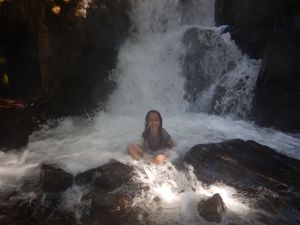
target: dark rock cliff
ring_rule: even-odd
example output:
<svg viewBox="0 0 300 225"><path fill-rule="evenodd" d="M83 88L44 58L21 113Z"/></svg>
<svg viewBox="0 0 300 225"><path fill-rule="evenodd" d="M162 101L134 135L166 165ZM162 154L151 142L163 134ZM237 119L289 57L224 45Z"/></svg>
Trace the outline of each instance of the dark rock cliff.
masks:
<svg viewBox="0 0 300 225"><path fill-rule="evenodd" d="M0 8L0 21L1 33L0 37L1 77L6 73L6 77L1 79L1 95L10 98L42 99L49 103L48 107L59 116L77 114L97 108L99 103L105 102L109 93L113 90L114 84L109 78L111 70L115 68L116 59L119 46L127 36L130 25L130 19L128 13L130 9L129 1L109 1L105 0L85 1L80 0L32 1L16 0L18 1L1 1ZM87 5L82 4L85 2L92 2Z"/></svg>
<svg viewBox="0 0 300 225"><path fill-rule="evenodd" d="M217 0L215 4L216 11L215 15L217 25L229 25L229 30L233 38L244 53L248 54L250 57L262 59L262 65L255 92L255 97L253 107L253 118L259 125L268 126L272 126L283 130L296 131L300 131L300 118L299 120L300 106L299 96L300 88L300 68L298 64L300 57L300 2L296 0L283 1L275 0L260 1L224 0Z"/></svg>
<svg viewBox="0 0 300 225"><path fill-rule="evenodd" d="M107 100L109 94L114 90L115 84L110 78L110 73L115 67L118 49L129 33L130 23L129 12L131 7L128 0L96 0L92 1L78 0L21 0L9 1L0 1L0 122L4 136L0 135L0 147L19 147L24 145L29 134L38 126L32 125L48 118L56 118L73 115L84 115L102 107ZM16 132L15 121L21 116L24 120L33 122L25 132ZM28 124L18 122L18 127L28 126ZM13 144L15 139L19 143ZM13 103L16 99L18 104Z"/></svg>

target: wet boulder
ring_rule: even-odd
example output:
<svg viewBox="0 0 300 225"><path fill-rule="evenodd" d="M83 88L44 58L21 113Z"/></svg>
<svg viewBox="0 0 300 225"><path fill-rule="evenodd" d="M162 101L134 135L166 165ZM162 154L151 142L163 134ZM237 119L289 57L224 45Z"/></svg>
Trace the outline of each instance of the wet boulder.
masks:
<svg viewBox="0 0 300 225"><path fill-rule="evenodd" d="M215 222L220 223L222 220L222 215L225 211L226 210L226 206L221 197L220 194L214 194L214 195L205 200L200 200L197 206L198 211L199 215L203 217L206 220L210 222Z"/></svg>
<svg viewBox="0 0 300 225"><path fill-rule="evenodd" d="M91 209L91 214L96 220L100 220L103 224L104 221L110 220L114 218L113 214L114 213L112 212L117 210L117 206L115 196L112 194L106 194L102 192L102 194L100 191L96 191L94 197L92 198Z"/></svg>
<svg viewBox="0 0 300 225"><path fill-rule="evenodd" d="M292 187L300 190L300 181L296 178L300 176L300 164L299 160L293 159L287 156L283 155L268 147L252 141L245 141L237 139L238 140L230 140L219 143L211 144L202 144L194 146L185 156L185 160L194 166L198 177L205 182L210 184L217 181L224 182L229 185L239 188L251 189L254 187L264 186L269 189L276 191L282 191L287 190ZM250 173L251 173L251 176L245 176Z"/></svg>
<svg viewBox="0 0 300 225"><path fill-rule="evenodd" d="M113 190L125 183L132 177L132 167L129 166L121 163L117 161L104 165L102 168L102 172L101 175L96 176L94 184L96 187L101 188L107 191Z"/></svg>
<svg viewBox="0 0 300 225"><path fill-rule="evenodd" d="M74 180L75 184L83 186L84 185L92 185L94 182L94 180L98 173L102 173L101 172L100 166L99 168L91 169L87 171L79 173L75 176Z"/></svg>
<svg viewBox="0 0 300 225"><path fill-rule="evenodd" d="M50 204L43 194L37 192L33 189L27 192L21 188L21 190L15 191L11 193L6 194L2 193L0 195L1 202L0 207L0 225L9 225L13 224L16 225L39 224L44 224L53 225L57 224L74 225L78 224L75 215L71 212L62 210L57 204Z"/></svg>
<svg viewBox="0 0 300 225"><path fill-rule="evenodd" d="M80 190L77 196L79 202L74 202L71 210L65 208L66 200L65 196L62 192L66 190L72 192L72 189L67 190L73 184L73 176L65 171L57 165L43 163L35 177L28 177L20 188L6 193L0 193L0 224L7 225L13 224L17 225L34 224L47 224L51 225L60 224L70 224L74 225L79 224L85 225L90 224L114 225L121 224L140 224L141 213L146 213L137 207L132 207L132 197L128 193L134 193L138 190L132 186L134 182L129 182L132 175L133 168L117 161L113 161L98 168L84 172L76 176L76 181ZM103 174L102 180L95 182Z"/></svg>
<svg viewBox="0 0 300 225"><path fill-rule="evenodd" d="M91 217L92 221L105 225L108 224L139 224L139 217L141 210L137 207L132 207L131 205L132 203L130 198L124 194L120 193L114 193L108 194L100 191L96 191L92 199L91 208Z"/></svg>
<svg viewBox="0 0 300 225"><path fill-rule="evenodd" d="M256 217L261 219L266 224L278 224L274 218L282 219L284 224L291 224L295 225L299 223L300 207L300 183L299 179L300 175L300 161L281 154L270 148L253 141L233 140L229 140L220 143L195 145L185 156L185 161L192 165L195 173L199 180L207 184L223 183L236 189L238 193L244 195L253 200L253 206L258 210ZM260 213L259 211L266 211L271 214Z"/></svg>
<svg viewBox="0 0 300 225"><path fill-rule="evenodd" d="M142 191L142 187L137 184L133 179L134 174L133 172L134 168L132 167L117 161L112 161L97 168L89 170L85 172L77 174L75 178L75 183L83 187L88 188L77 207L81 210L77 211L80 215L80 224L100 224L105 225L116 224L145 224L140 220L144 220L147 214L144 209L142 209L137 206L133 206L132 201L135 196Z"/></svg>
<svg viewBox="0 0 300 225"><path fill-rule="evenodd" d="M48 164L45 163L41 165L40 179L41 187L41 189L45 192L62 192L69 188L73 183L73 175L64 171L64 170L60 168L56 165Z"/></svg>
<svg viewBox="0 0 300 225"><path fill-rule="evenodd" d="M95 187L100 188L108 192L113 190L128 182L132 175L133 168L117 161L111 161L109 163L97 168L86 171L82 173L77 174L75 177L75 183L79 185L90 185Z"/></svg>

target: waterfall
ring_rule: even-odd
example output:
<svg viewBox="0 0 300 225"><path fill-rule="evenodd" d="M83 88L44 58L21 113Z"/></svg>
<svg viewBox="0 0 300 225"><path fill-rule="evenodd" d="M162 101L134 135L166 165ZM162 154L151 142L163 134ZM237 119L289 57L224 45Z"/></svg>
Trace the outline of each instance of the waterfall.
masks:
<svg viewBox="0 0 300 225"><path fill-rule="evenodd" d="M129 40L121 50L119 56L119 62L114 75L117 83L117 89L111 97L107 106L111 113L132 115L143 114L151 108L155 108L169 115L184 112L187 104L183 98L185 90L183 85L184 79L180 74L180 66L178 63L181 47L178 43L180 39L180 32L173 31L167 34L154 34L147 36L142 39Z"/></svg>
<svg viewBox="0 0 300 225"><path fill-rule="evenodd" d="M155 108L169 115L181 114L189 111L211 113L221 115L229 115L235 118L247 118L251 109L254 88L260 65L259 61L253 60L242 54L231 39L229 33L222 33L220 29L213 27L214 1L176 1L172 0L150 1L137 0L132 2L132 34L120 51L118 59L118 66L112 75L118 86L116 91L111 97L107 107L111 113L131 115L135 113L144 113L147 109Z"/></svg>

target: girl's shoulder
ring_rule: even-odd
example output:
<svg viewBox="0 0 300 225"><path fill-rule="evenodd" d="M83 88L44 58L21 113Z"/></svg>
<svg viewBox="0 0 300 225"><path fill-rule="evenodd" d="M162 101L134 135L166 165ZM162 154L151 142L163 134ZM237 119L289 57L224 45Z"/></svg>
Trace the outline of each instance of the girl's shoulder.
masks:
<svg viewBox="0 0 300 225"><path fill-rule="evenodd" d="M170 134L163 128L162 129L162 135L163 139L167 139L171 138Z"/></svg>

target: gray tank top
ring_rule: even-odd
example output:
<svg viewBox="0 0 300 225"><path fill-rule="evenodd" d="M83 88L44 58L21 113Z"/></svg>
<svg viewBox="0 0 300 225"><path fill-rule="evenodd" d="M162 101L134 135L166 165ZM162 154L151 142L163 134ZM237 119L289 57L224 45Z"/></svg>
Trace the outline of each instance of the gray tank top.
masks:
<svg viewBox="0 0 300 225"><path fill-rule="evenodd" d="M169 141L171 137L166 130L162 128L162 130L160 134L157 138L153 138L150 133L149 131L144 131L142 135L145 141L145 147L144 145L145 150L153 151L157 151L164 148L167 148L168 146L167 142Z"/></svg>

